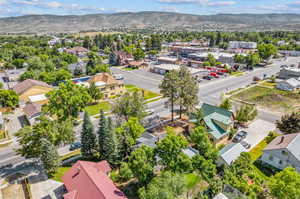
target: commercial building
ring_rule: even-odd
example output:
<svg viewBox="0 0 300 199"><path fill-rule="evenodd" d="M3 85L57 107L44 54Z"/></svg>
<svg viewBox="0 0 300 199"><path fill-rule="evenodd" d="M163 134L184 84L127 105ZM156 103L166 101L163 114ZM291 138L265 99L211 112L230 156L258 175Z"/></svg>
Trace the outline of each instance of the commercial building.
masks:
<svg viewBox="0 0 300 199"><path fill-rule="evenodd" d="M179 65L169 64L162 64L158 65L152 65L150 69L151 72L157 73L163 75L164 75L170 71L175 70L179 70L180 68L180 66ZM199 69L188 67L187 67L189 71L190 71L192 75L196 77L197 76L204 76L210 74L208 73L210 72L205 69Z"/></svg>
<svg viewBox="0 0 300 199"><path fill-rule="evenodd" d="M257 44L256 42L252 42L236 41L230 41L229 44L228 49L255 49L257 48Z"/></svg>
<svg viewBox="0 0 300 199"><path fill-rule="evenodd" d="M193 60L200 61L206 61L210 53L218 62L219 62L227 64L233 64L234 62L234 58L235 54L227 53L210 52L207 52L203 53L197 53L191 54L187 57Z"/></svg>

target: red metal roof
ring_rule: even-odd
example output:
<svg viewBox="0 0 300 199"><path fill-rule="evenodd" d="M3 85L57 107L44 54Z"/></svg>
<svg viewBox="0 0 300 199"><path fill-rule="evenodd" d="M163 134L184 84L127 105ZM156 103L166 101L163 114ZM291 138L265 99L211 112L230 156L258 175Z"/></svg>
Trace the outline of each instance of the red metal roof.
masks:
<svg viewBox="0 0 300 199"><path fill-rule="evenodd" d="M107 161L102 161L98 163L92 162L83 161L79 161L73 165L71 169L67 172L65 174L62 179L66 188L69 193L65 194L64 197L66 199L127 199L123 192L118 189L114 184L107 174L111 169Z"/></svg>

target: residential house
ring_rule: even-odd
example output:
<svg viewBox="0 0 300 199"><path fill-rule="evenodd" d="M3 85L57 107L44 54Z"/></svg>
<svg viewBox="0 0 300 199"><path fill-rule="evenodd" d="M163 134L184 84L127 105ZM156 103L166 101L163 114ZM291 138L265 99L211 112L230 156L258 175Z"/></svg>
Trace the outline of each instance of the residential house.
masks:
<svg viewBox="0 0 300 199"><path fill-rule="evenodd" d="M234 117L232 112L222 108L204 103L201 108L202 112L204 116L204 121L208 130L209 135L213 142L217 145L222 144L227 141L229 132L232 127L233 127L234 121Z"/></svg>
<svg viewBox="0 0 300 199"><path fill-rule="evenodd" d="M68 170L62 178L64 185L68 193L64 194L64 199L125 199L127 198L123 192L117 188L109 177L109 173L111 169L107 161L106 160L96 163L95 162L79 161L75 164L74 164L70 170Z"/></svg>
<svg viewBox="0 0 300 199"><path fill-rule="evenodd" d="M190 158L192 158L196 155L199 154L199 151L195 149L194 148L189 146L188 148L182 149L182 152L187 156Z"/></svg>
<svg viewBox="0 0 300 199"><path fill-rule="evenodd" d="M24 112L27 119L30 124L33 125L37 122L37 118L41 116L42 112L42 105L38 103L29 103L23 108L23 112Z"/></svg>
<svg viewBox="0 0 300 199"><path fill-rule="evenodd" d="M88 80L88 84L95 83L96 87L98 87L104 95L104 98L106 98L123 94L126 91L124 85L122 81L116 80L113 76L108 73L100 73L93 76Z"/></svg>
<svg viewBox="0 0 300 199"><path fill-rule="evenodd" d="M134 59L132 55L124 51L114 51L114 52L110 54L109 61L109 63L115 66L122 66L127 65L129 61L133 61Z"/></svg>
<svg viewBox="0 0 300 199"><path fill-rule="evenodd" d="M225 194L221 193L220 193L216 195L213 199L229 199Z"/></svg>
<svg viewBox="0 0 300 199"><path fill-rule="evenodd" d="M281 82L277 82L276 87L277 89L287 91L293 91L300 88L300 81L294 78L289 78L291 79L280 81Z"/></svg>
<svg viewBox="0 0 300 199"><path fill-rule="evenodd" d="M237 159L238 159L241 153L243 152L247 152L246 148L239 143L232 143L228 145L227 145L223 148L220 150L219 155L220 155L218 161L217 159L217 163L220 167L220 165L224 165L228 166Z"/></svg>
<svg viewBox="0 0 300 199"><path fill-rule="evenodd" d="M300 68L298 67L299 68L295 67L285 67L287 68L283 68L280 70L278 78L283 79L288 79L292 78L299 79L300 77Z"/></svg>
<svg viewBox="0 0 300 199"><path fill-rule="evenodd" d="M260 157L261 161L274 167L278 169L282 170L287 167L294 167L299 173L300 171L300 133L295 133L297 134L291 134L279 136L277 137L270 143L267 146L263 151L263 154L261 158Z"/></svg>
<svg viewBox="0 0 300 199"><path fill-rule="evenodd" d="M129 61L128 63L128 67L131 68L137 69L146 68L149 66L147 63L142 60L138 61L136 61L132 60L134 61Z"/></svg>
<svg viewBox="0 0 300 199"><path fill-rule="evenodd" d="M278 52L283 55L286 56L299 57L300 55L300 51L285 50L279 50Z"/></svg>
<svg viewBox="0 0 300 199"><path fill-rule="evenodd" d="M85 57L89 51L89 50L85 48L80 46L78 46L68 49L66 49L66 52L80 57Z"/></svg>
<svg viewBox="0 0 300 199"><path fill-rule="evenodd" d="M44 82L36 80L31 79L27 79L22 82L19 83L13 87L13 89L19 96L20 101L21 105L26 103L28 102L44 104L48 102L47 101L46 94L52 90L53 90L52 86L51 86Z"/></svg>

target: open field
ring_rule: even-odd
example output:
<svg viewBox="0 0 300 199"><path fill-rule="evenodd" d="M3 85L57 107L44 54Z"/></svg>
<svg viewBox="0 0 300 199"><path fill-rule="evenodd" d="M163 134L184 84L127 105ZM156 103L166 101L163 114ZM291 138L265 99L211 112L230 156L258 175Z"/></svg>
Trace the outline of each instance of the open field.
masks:
<svg viewBox="0 0 300 199"><path fill-rule="evenodd" d="M256 104L259 108L268 110L273 112L282 113L288 113L292 112L296 110L300 107L300 94L295 92L282 91L275 88L270 88L259 86L253 86L255 87L248 88L230 97L233 99L235 99L247 102Z"/></svg>
<svg viewBox="0 0 300 199"><path fill-rule="evenodd" d="M95 105L87 106L85 109L89 114L90 115L92 116L100 113L100 110L104 110L102 111L106 112L110 111L111 107L111 104L110 103L106 101L103 101Z"/></svg>
<svg viewBox="0 0 300 199"><path fill-rule="evenodd" d="M125 85L125 86L128 91L129 92L142 91L144 94L144 99L147 100L160 96L160 95L151 91L139 88L134 85Z"/></svg>

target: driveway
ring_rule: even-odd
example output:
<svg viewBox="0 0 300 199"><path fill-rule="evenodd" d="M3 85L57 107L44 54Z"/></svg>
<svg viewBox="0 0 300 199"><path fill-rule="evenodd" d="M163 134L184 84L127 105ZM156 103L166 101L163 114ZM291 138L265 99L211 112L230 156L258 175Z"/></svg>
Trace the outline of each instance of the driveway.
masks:
<svg viewBox="0 0 300 199"><path fill-rule="evenodd" d="M248 128L242 129L241 130L248 132L248 135L244 141L245 141L250 144L251 144L251 149L250 147L249 151L262 141L268 135L270 131L274 131L276 128L275 124L270 122L265 121L260 119L257 119L248 126Z"/></svg>

